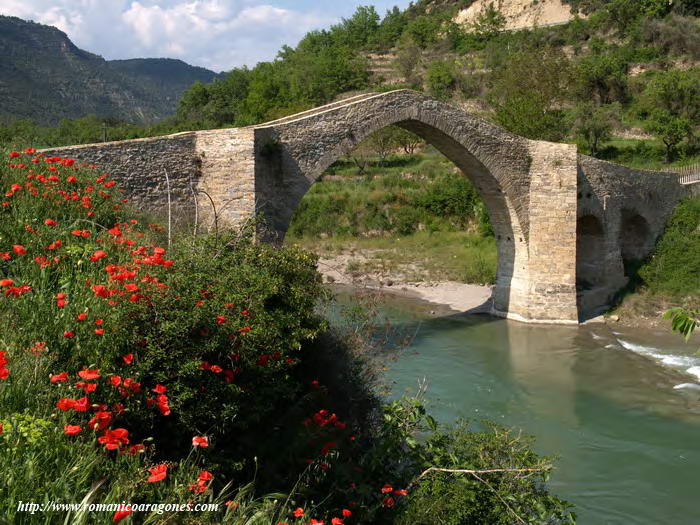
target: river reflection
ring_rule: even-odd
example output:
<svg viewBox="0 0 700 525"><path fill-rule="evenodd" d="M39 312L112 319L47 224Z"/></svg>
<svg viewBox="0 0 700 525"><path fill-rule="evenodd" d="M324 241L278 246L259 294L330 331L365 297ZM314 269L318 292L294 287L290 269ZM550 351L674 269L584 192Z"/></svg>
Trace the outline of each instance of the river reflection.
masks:
<svg viewBox="0 0 700 525"><path fill-rule="evenodd" d="M426 378L428 386L427 398L433 415L446 423L462 417L473 420L489 419L536 436L536 449L542 454L559 456L550 485L554 492L576 504L580 524L700 524L700 506L696 500L700 489L700 409L699 393L673 389L677 384L697 380L648 356L625 349L620 342L641 345L651 339L656 353L690 356L693 350L671 335L615 333L603 324L579 327L527 325L483 316L451 315L437 318L427 314L432 307L416 301L395 298L388 301L382 312L394 323L415 334L413 342L388 364L387 379L392 383L391 397L415 393L419 380Z"/></svg>

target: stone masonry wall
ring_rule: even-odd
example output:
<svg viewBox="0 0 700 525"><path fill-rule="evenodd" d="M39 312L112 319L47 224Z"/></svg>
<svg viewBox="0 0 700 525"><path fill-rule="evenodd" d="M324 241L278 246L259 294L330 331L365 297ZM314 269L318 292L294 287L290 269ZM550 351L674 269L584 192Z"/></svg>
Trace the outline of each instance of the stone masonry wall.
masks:
<svg viewBox="0 0 700 525"><path fill-rule="evenodd" d="M234 128L221 130L201 131L196 133L195 150L200 162L201 176L197 188L201 192L198 197L199 211L199 224L204 231L214 229L214 207L217 215L218 226L240 228L255 215L256 190L255 179L254 129L250 128Z"/></svg>
<svg viewBox="0 0 700 525"><path fill-rule="evenodd" d="M540 321L578 322L578 312L576 298L576 237L577 193L577 149L575 145L547 143L532 141L530 149L532 159L530 193L529 285L527 320Z"/></svg>
<svg viewBox="0 0 700 525"><path fill-rule="evenodd" d="M663 232L668 218L685 192L676 174L632 169L580 154L578 180L578 218L592 216L597 219L603 230L599 254L594 254L600 262L601 277L594 288L579 290L579 309L590 314L598 313L607 309L618 290L627 283L628 277L625 273L622 247L624 243L632 243L636 258L647 257L653 249L656 240ZM634 222L641 224L648 230L643 239L634 238Z"/></svg>
<svg viewBox="0 0 700 525"><path fill-rule="evenodd" d="M190 224L194 215L194 201L190 185L196 184L200 174L199 158L195 153L195 133L188 132L170 136L58 148L41 151L46 155L55 155L73 158L83 163L95 165L101 170L110 174L125 190L125 196L137 207L164 216L167 211L168 196L165 172L170 179L172 211L175 225Z"/></svg>

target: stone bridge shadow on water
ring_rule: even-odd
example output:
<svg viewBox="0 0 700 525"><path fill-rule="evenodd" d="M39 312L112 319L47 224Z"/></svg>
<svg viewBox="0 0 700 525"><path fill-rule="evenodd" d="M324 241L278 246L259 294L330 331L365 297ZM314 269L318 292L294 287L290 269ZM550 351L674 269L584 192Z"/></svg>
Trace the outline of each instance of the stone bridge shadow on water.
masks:
<svg viewBox="0 0 700 525"><path fill-rule="evenodd" d="M616 291L626 282L624 259L648 254L672 210L685 191L675 174L634 170L578 154L576 146L528 140L468 114L454 106L406 89L382 94L365 94L264 124L242 128L189 132L163 137L54 149L45 153L70 156L108 170L137 205L150 210L163 210L167 199L165 172L169 175L173 207L183 221L191 220L196 206L202 228L211 227L215 219L222 225L236 227L262 213L271 227L259 236L273 242L280 242L301 199L316 180L339 157L353 150L363 139L389 125L396 125L418 134L445 155L473 182L486 204L497 239L498 265L492 310L494 314L526 322L575 323L606 308ZM206 192L208 199L193 199L194 191Z"/></svg>

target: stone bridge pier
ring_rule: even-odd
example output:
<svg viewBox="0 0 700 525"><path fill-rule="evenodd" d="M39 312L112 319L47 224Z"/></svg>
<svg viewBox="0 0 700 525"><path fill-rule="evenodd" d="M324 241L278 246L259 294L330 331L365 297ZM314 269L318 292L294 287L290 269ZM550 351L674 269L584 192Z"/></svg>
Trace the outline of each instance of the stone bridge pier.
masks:
<svg viewBox="0 0 700 525"><path fill-rule="evenodd" d="M418 134L452 161L476 185L488 209L498 247L498 266L492 301L493 314L527 322L573 323L604 310L618 290L627 282L626 263L648 256L670 213L686 191L673 174L629 169L578 154L576 146L528 140L468 114L458 108L406 89L382 94L365 94L275 121L251 127L181 133L172 136L54 149L45 153L68 156L102 167L120 181L134 203L149 210L162 210L166 200L165 173L169 175L172 199L181 221L191 221L196 207L201 229L217 224L237 228L252 217L264 215L267 227L258 233L263 240L281 242L294 212L307 190L335 160L354 149L363 139L389 125L396 125Z"/></svg>

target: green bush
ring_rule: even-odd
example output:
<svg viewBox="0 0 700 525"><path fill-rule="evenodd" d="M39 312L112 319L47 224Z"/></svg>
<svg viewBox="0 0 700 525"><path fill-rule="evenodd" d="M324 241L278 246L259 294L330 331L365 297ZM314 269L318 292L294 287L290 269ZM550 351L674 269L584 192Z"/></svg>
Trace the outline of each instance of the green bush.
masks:
<svg viewBox="0 0 700 525"><path fill-rule="evenodd" d="M684 200L676 209L670 219L665 232L658 241L651 259L639 269L639 274L645 284L650 290L679 297L700 293L700 198Z"/></svg>
<svg viewBox="0 0 700 525"><path fill-rule="evenodd" d="M448 99L455 87L457 80L457 74L455 68L454 63L446 61L437 61L430 64L427 69L426 78L427 87L430 94L436 98L441 99Z"/></svg>
<svg viewBox="0 0 700 525"><path fill-rule="evenodd" d="M512 524L525 516L537 523L575 523L575 516L565 502L548 494L545 488L545 482L548 477L548 467L530 448L532 440L512 435L511 431L489 423L484 430L476 431L465 421L459 421L452 427L435 430L425 442L425 464L437 469L473 470L502 469L506 471L487 474L431 471L418 481L394 523L417 525L432 525L440 515L440 523L448 525L475 524ZM521 468L524 472L513 472L513 468Z"/></svg>
<svg viewBox="0 0 700 525"><path fill-rule="evenodd" d="M344 509L359 523L392 523L406 505L412 482L438 456L421 444L423 409L407 401L380 410L367 352L374 333L361 338L357 329L329 333L318 309L325 297L313 255L297 249L279 249L252 243L249 236L225 232L195 238L177 232L168 250L162 226L150 224L119 201L120 190L109 178L91 169L80 169L69 159L37 157L30 151L0 166L6 201L0 209L0 311L5 322L0 369L0 498L9 505L4 518L13 523L66 522L80 524L113 522L112 514L96 512L55 512L35 516L18 512L17 501L99 502L103 503L214 502L221 504L219 512L196 515L196 523L274 523L295 518L291 510L302 506L305 519L342 519ZM136 522L157 523L178 518L153 512L132 517ZM527 500L547 501L539 490L529 486ZM529 464L533 457L513 456L513 465ZM531 517L536 510L520 505L517 511ZM472 492L487 499L488 486ZM454 461L466 464L469 456L456 456ZM544 507L554 521L556 508ZM413 226L416 217L403 223Z"/></svg>

